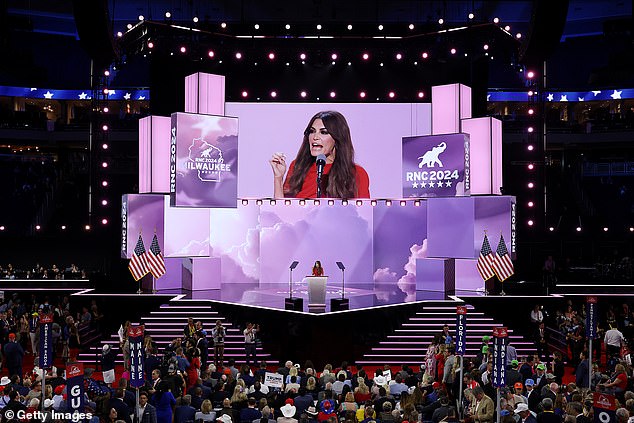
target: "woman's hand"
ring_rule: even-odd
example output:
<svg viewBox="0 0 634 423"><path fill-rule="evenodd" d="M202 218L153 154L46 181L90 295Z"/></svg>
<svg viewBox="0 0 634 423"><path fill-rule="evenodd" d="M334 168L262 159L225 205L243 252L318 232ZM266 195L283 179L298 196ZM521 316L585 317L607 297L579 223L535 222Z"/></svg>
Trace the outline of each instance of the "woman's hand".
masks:
<svg viewBox="0 0 634 423"><path fill-rule="evenodd" d="M275 178L283 178L287 168L285 158L286 160L285 154L280 152L275 152L269 161L271 165L273 172Z"/></svg>

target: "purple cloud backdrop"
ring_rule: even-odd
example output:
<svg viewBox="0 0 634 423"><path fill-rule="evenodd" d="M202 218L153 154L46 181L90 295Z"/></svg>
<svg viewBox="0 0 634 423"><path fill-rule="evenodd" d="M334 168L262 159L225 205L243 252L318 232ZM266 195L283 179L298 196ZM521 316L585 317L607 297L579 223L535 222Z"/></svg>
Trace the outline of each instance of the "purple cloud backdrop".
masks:
<svg viewBox="0 0 634 423"><path fill-rule="evenodd" d="M511 252L511 204L515 202L515 197L511 196L485 196L481 197L474 197L475 204L474 243L474 257L478 257L486 229L492 249L496 250L501 233L504 237L505 243L508 251Z"/></svg>
<svg viewBox="0 0 634 423"><path fill-rule="evenodd" d="M122 202L125 202L127 206L127 212L126 251L123 251L122 245L121 258L131 258L138 239L139 231L142 230L142 236L146 250L149 250L153 238L155 227L159 244L162 249L164 248L164 203L167 196L163 195L145 194L126 194L122 196Z"/></svg>
<svg viewBox="0 0 634 423"><path fill-rule="evenodd" d="M165 196L165 257L209 257L210 209L206 208L182 208L169 206L170 200L169 196Z"/></svg>
<svg viewBox="0 0 634 423"><path fill-rule="evenodd" d="M236 207L237 202L238 144L238 118L182 113L173 113L172 118L172 125L176 125L177 148L176 167L176 192L173 196L172 204L176 206L203 207ZM212 179L212 174L193 169L187 169L186 165L194 160L201 160L207 164L215 163L221 159L220 163L230 167L230 171L221 171L217 176L217 183L206 179Z"/></svg>

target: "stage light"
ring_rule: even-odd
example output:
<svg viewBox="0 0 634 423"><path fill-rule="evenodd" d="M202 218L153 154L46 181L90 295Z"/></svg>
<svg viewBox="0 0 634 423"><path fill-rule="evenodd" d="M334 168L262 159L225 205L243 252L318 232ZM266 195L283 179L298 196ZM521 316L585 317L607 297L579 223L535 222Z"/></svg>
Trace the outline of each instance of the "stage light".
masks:
<svg viewBox="0 0 634 423"><path fill-rule="evenodd" d="M402 55L401 53L397 53L395 57L397 59L395 60L400 60L402 59Z"/></svg>
<svg viewBox="0 0 634 423"><path fill-rule="evenodd" d="M248 199L242 199L242 205L248 205Z"/></svg>
<svg viewBox="0 0 634 423"><path fill-rule="evenodd" d="M378 25L378 30L381 31L385 28L384 27L383 25Z"/></svg>
<svg viewBox="0 0 634 423"><path fill-rule="evenodd" d="M533 220L528 220L527 224L529 225L527 226L533 226L534 224Z"/></svg>
<svg viewBox="0 0 634 423"><path fill-rule="evenodd" d="M200 22L199 21L199 18L196 16L193 17L193 22L196 23Z"/></svg>
<svg viewBox="0 0 634 423"><path fill-rule="evenodd" d="M333 206L334 204L334 200L328 200L328 204L329 206Z"/></svg>
<svg viewBox="0 0 634 423"><path fill-rule="evenodd" d="M517 33L516 36L517 39L519 39L523 36L522 35L521 33Z"/></svg>
<svg viewBox="0 0 634 423"><path fill-rule="evenodd" d="M138 18L139 21L144 21L144 19L145 19L143 15L139 15Z"/></svg>
<svg viewBox="0 0 634 423"><path fill-rule="evenodd" d="M91 229L91 226L89 225L85 225L84 228L87 232L88 231Z"/></svg>
<svg viewBox="0 0 634 423"><path fill-rule="evenodd" d="M222 22L220 26L221 26L222 29L226 29L227 25L225 22Z"/></svg>
<svg viewBox="0 0 634 423"><path fill-rule="evenodd" d="M495 17L493 20L494 23L497 24L501 21L500 20L498 17Z"/></svg>
<svg viewBox="0 0 634 423"><path fill-rule="evenodd" d="M242 58L242 54L240 52L236 52L235 54L235 58L239 60Z"/></svg>
<svg viewBox="0 0 634 423"><path fill-rule="evenodd" d="M260 199L259 199L257 200L256 201L256 205L262 205L263 203L264 202Z"/></svg>
<svg viewBox="0 0 634 423"><path fill-rule="evenodd" d="M104 206L108 205L108 201L105 199L101 201L102 206Z"/></svg>
<svg viewBox="0 0 634 423"><path fill-rule="evenodd" d="M321 30L322 29L322 25L321 24L317 24L316 27L317 30Z"/></svg>
<svg viewBox="0 0 634 423"><path fill-rule="evenodd" d="M268 54L268 57L270 60L274 60L275 58L275 54L272 52Z"/></svg>
<svg viewBox="0 0 634 423"><path fill-rule="evenodd" d="M107 95L108 95L109 91L106 87L104 90L103 88L103 93Z"/></svg>
<svg viewBox="0 0 634 423"><path fill-rule="evenodd" d="M414 30L415 27L414 24L409 24L408 28L411 30Z"/></svg>
<svg viewBox="0 0 634 423"><path fill-rule="evenodd" d="M475 16L474 13L469 13L468 15L468 19L472 20L472 18L473 20Z"/></svg>
<svg viewBox="0 0 634 423"><path fill-rule="evenodd" d="M443 25L444 23L444 19L440 18L438 21L438 24Z"/></svg>
<svg viewBox="0 0 634 423"><path fill-rule="evenodd" d="M331 53L331 58L333 61L337 59L338 57L339 56L335 53L333 53L332 55Z"/></svg>
<svg viewBox="0 0 634 423"><path fill-rule="evenodd" d="M395 93L392 91L391 90L388 94L388 97L392 99L395 97Z"/></svg>
<svg viewBox="0 0 634 423"><path fill-rule="evenodd" d="M534 188L534 184L533 182L529 182L527 185L528 188L530 189Z"/></svg>
<svg viewBox="0 0 634 423"><path fill-rule="evenodd" d="M530 143L527 147L528 151L532 151L534 150L534 146L531 144Z"/></svg>
<svg viewBox="0 0 634 423"><path fill-rule="evenodd" d="M356 204L357 206L361 206L363 205L363 201L361 200L356 200Z"/></svg>
<svg viewBox="0 0 634 423"><path fill-rule="evenodd" d="M375 206L377 205L377 201L375 200L371 200L370 204L372 205L370 206Z"/></svg>
<svg viewBox="0 0 634 423"><path fill-rule="evenodd" d="M382 62L378 65L381 67L385 66L384 65L384 63Z"/></svg>
<svg viewBox="0 0 634 423"><path fill-rule="evenodd" d="M533 71L529 71L528 73L527 71L527 78L532 79L535 75Z"/></svg>
<svg viewBox="0 0 634 423"><path fill-rule="evenodd" d="M535 204L531 201L530 200L527 204L529 208L532 208L534 205Z"/></svg>
<svg viewBox="0 0 634 423"><path fill-rule="evenodd" d="M550 226L549 229L549 231L553 232L555 229L554 227Z"/></svg>
<svg viewBox="0 0 634 423"><path fill-rule="evenodd" d="M530 133L534 132L534 128L532 126L527 128L528 133Z"/></svg>
<svg viewBox="0 0 634 423"><path fill-rule="evenodd" d="M329 93L329 94L331 98L335 98L336 96L336 92L332 91Z"/></svg>
<svg viewBox="0 0 634 423"><path fill-rule="evenodd" d="M320 201L321 200L315 199L313 203L315 206L319 206L320 205Z"/></svg>
<svg viewBox="0 0 634 423"><path fill-rule="evenodd" d="M528 167L529 170L533 170L534 169L534 165L531 163L529 163L527 167Z"/></svg>
<svg viewBox="0 0 634 423"><path fill-rule="evenodd" d="M508 25L504 27L505 31L508 31L506 32L510 31L511 27Z"/></svg>
<svg viewBox="0 0 634 423"><path fill-rule="evenodd" d="M366 97L366 93L363 91L362 90L359 94L359 95L361 98L365 98Z"/></svg>
<svg viewBox="0 0 634 423"><path fill-rule="evenodd" d="M102 180L102 185L103 187L107 187L108 185L108 181L104 180L103 182Z"/></svg>
<svg viewBox="0 0 634 423"><path fill-rule="evenodd" d="M353 64L350 62L347 63L349 67L350 66Z"/></svg>
<svg viewBox="0 0 634 423"><path fill-rule="evenodd" d="M345 206L349 205L348 204L348 200L347 199L343 199L342 201L342 205Z"/></svg>
<svg viewBox="0 0 634 423"><path fill-rule="evenodd" d="M102 225L104 225L108 224L108 220L105 218L104 217L101 221Z"/></svg>
<svg viewBox="0 0 634 423"><path fill-rule="evenodd" d="M427 52L423 52L422 54L422 58L425 59L427 59L429 55L428 54Z"/></svg>
<svg viewBox="0 0 634 423"><path fill-rule="evenodd" d="M304 199L300 199L302 200L299 200L299 205L301 206L305 206L306 201Z"/></svg>
<svg viewBox="0 0 634 423"><path fill-rule="evenodd" d="M215 52L213 50L209 50L208 52L208 56L209 58L213 58L215 56Z"/></svg>
<svg viewBox="0 0 634 423"><path fill-rule="evenodd" d="M291 200L285 200L285 205L291 205Z"/></svg>
<svg viewBox="0 0 634 423"><path fill-rule="evenodd" d="M105 76L109 76L110 74L111 73L107 70L105 70L104 73Z"/></svg>
<svg viewBox="0 0 634 423"><path fill-rule="evenodd" d="M104 113L108 113L109 112L109 108L108 107L104 107L103 111Z"/></svg>
<svg viewBox="0 0 634 423"><path fill-rule="evenodd" d="M484 50L488 50L489 49L489 45L488 44L484 44L483 47Z"/></svg>
<svg viewBox="0 0 634 423"><path fill-rule="evenodd" d="M61 230L66 230L66 225L61 225Z"/></svg>
<svg viewBox="0 0 634 423"><path fill-rule="evenodd" d="M108 125L104 124L102 127L103 132L104 131L108 131L109 128Z"/></svg>
<svg viewBox="0 0 634 423"><path fill-rule="evenodd" d="M299 56L300 60L302 60L302 61L306 59L306 55L305 53L301 53Z"/></svg>
<svg viewBox="0 0 634 423"><path fill-rule="evenodd" d="M119 38L123 36L123 33L120 31L118 31L116 35L118 36L116 37L120 37Z"/></svg>
<svg viewBox="0 0 634 423"><path fill-rule="evenodd" d="M419 207L421 203L420 200L415 200L414 202L414 206L417 207Z"/></svg>
<svg viewBox="0 0 634 423"><path fill-rule="evenodd" d="M271 199L270 201L270 205L276 205L276 201L275 199Z"/></svg>
<svg viewBox="0 0 634 423"><path fill-rule="evenodd" d="M185 46L181 46L180 48L180 52L182 53L186 53L187 50Z"/></svg>
<svg viewBox="0 0 634 423"><path fill-rule="evenodd" d="M102 149L107 150L109 148L108 144L104 143L103 145L102 143Z"/></svg>
<svg viewBox="0 0 634 423"><path fill-rule="evenodd" d="M579 232L581 232L582 229L579 225L577 228L576 226L576 231Z"/></svg>
<svg viewBox="0 0 634 423"><path fill-rule="evenodd" d="M277 95L276 91L271 91L270 95L272 98L276 98L277 96Z"/></svg>
<svg viewBox="0 0 634 423"><path fill-rule="evenodd" d="M40 225L36 225L35 228L35 229L39 231L41 228L41 226Z"/></svg>
<svg viewBox="0 0 634 423"><path fill-rule="evenodd" d="M533 115L534 114L534 110L531 108L532 109L528 109L528 113L529 115Z"/></svg>
<svg viewBox="0 0 634 423"><path fill-rule="evenodd" d="M348 26L347 24L347 29L350 30L352 30L352 26L350 23Z"/></svg>
<svg viewBox="0 0 634 423"><path fill-rule="evenodd" d="M6 229L4 225L0 226L0 231L4 231Z"/></svg>
<svg viewBox="0 0 634 423"><path fill-rule="evenodd" d="M608 227L604 227L603 230L604 232L608 232L609 228Z"/></svg>
<svg viewBox="0 0 634 423"><path fill-rule="evenodd" d="M630 232L634 232L634 227L631 227L629 228ZM2 228L4 228L3 226Z"/></svg>
<svg viewBox="0 0 634 423"><path fill-rule="evenodd" d="M450 51L451 54L456 54L457 50L454 48L453 47Z"/></svg>
<svg viewBox="0 0 634 423"><path fill-rule="evenodd" d="M102 162L102 168L106 168L108 167L108 163L106 162Z"/></svg>
<svg viewBox="0 0 634 423"><path fill-rule="evenodd" d="M170 17L171 19L171 14L168 10L166 13L165 11L165 18L169 19Z"/></svg>
<svg viewBox="0 0 634 423"><path fill-rule="evenodd" d="M369 58L369 54L367 53L363 53L362 58L364 60L368 60Z"/></svg>
<svg viewBox="0 0 634 423"><path fill-rule="evenodd" d="M286 30L290 30L291 28L290 24L286 24L285 27Z"/></svg>
<svg viewBox="0 0 634 423"><path fill-rule="evenodd" d="M243 90L241 94L242 96L244 98L248 97L248 93L246 90L244 92Z"/></svg>
<svg viewBox="0 0 634 423"><path fill-rule="evenodd" d="M390 200L386 200L385 204L387 205L385 206L390 206L392 205L392 201Z"/></svg>
<svg viewBox="0 0 634 423"><path fill-rule="evenodd" d="M534 95L534 92L531 90L529 90L527 94L528 94L529 98L530 97Z"/></svg>
<svg viewBox="0 0 634 423"><path fill-rule="evenodd" d="M306 91L301 91L300 93L300 97L305 98L306 98L307 94Z"/></svg>
<svg viewBox="0 0 634 423"><path fill-rule="evenodd" d="M400 206L404 207L406 206L406 202L405 200L401 200L400 202Z"/></svg>
<svg viewBox="0 0 634 423"><path fill-rule="evenodd" d="M255 24L254 27L255 30L259 30L260 29L260 25L259 24Z"/></svg>
<svg viewBox="0 0 634 423"><path fill-rule="evenodd" d="M133 25L129 23L129 24L126 25L126 27L128 30L132 29Z"/></svg>
<svg viewBox="0 0 634 423"><path fill-rule="evenodd" d="M419 93L418 91L418 98L421 98L421 100L424 96L424 92L420 91Z"/></svg>

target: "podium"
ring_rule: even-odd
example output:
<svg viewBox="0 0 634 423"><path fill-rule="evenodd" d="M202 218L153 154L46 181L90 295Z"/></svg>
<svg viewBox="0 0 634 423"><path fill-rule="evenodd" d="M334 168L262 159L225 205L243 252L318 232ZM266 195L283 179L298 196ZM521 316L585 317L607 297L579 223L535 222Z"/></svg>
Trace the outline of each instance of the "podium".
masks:
<svg viewBox="0 0 634 423"><path fill-rule="evenodd" d="M308 276L303 279L302 283L307 285L308 291L308 308L309 312L325 312L326 304L326 288L328 277L326 276Z"/></svg>

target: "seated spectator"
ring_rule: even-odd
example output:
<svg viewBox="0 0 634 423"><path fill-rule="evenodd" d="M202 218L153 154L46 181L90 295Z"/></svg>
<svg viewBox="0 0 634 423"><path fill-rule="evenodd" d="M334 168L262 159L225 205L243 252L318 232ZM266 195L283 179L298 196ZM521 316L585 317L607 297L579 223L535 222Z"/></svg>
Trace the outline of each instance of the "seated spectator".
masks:
<svg viewBox="0 0 634 423"><path fill-rule="evenodd" d="M195 413L195 421L197 422L201 421L206 422L214 421L216 418L216 413L212 410L212 406L211 401L207 400L203 400L201 407L201 411ZM231 423L231 416L225 415L228 419L230 423ZM218 418L219 421L225 421Z"/></svg>
<svg viewBox="0 0 634 423"><path fill-rule="evenodd" d="M252 423L275 423L275 420L271 419L271 411L269 407L268 406L264 406L261 411L261 418L252 421Z"/></svg>
<svg viewBox="0 0 634 423"><path fill-rule="evenodd" d="M256 407L257 402L255 398L252 397L248 399L248 403L247 407L242 409L240 412L240 423L250 423L261 418L262 414Z"/></svg>

